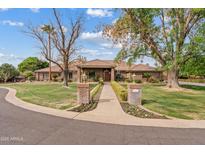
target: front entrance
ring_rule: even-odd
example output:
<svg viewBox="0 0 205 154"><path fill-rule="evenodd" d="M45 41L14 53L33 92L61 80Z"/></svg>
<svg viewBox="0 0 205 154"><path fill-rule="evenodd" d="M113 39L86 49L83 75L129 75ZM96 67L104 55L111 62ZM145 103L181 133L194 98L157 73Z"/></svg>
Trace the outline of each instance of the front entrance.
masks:
<svg viewBox="0 0 205 154"><path fill-rule="evenodd" d="M111 72L109 70L105 70L104 73L104 81L106 81L106 82L111 80Z"/></svg>

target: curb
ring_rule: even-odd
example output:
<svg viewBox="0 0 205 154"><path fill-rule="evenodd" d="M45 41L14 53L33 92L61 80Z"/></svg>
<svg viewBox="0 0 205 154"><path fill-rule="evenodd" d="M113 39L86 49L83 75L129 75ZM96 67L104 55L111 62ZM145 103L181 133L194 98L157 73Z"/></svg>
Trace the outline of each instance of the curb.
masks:
<svg viewBox="0 0 205 154"><path fill-rule="evenodd" d="M110 116L93 114L90 112L77 113L72 111L64 111L41 106L33 104L23 101L16 97L16 90L11 88L4 87L0 87L9 90L8 94L6 95L5 99L7 102L19 107L32 111L46 114L65 118L77 120L89 121L101 123L105 123L122 125L137 126L146 126L159 127L180 128L205 128L205 120L192 120L172 119L146 119L138 118L131 116L128 115Z"/></svg>

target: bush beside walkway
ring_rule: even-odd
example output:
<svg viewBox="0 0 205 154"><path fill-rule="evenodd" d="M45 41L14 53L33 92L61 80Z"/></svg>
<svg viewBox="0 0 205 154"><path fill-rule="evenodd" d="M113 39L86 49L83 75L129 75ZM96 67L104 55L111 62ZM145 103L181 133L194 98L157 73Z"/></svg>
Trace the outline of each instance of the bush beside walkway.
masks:
<svg viewBox="0 0 205 154"><path fill-rule="evenodd" d="M130 115L142 118L149 118L162 119L166 119L166 117L164 116L156 115L153 113L151 113L143 109L136 105L132 105L127 102L128 93L127 89L127 85L123 84L124 85L121 85L117 82L112 80L111 85L116 94L116 96L117 96L121 106L124 112Z"/></svg>
<svg viewBox="0 0 205 154"><path fill-rule="evenodd" d="M100 83L98 84L94 87L92 89L90 92L90 94L91 100L89 104L82 104L79 106L75 108L75 107L69 111L81 112L85 112L93 110L96 108L99 101L100 96L103 88L103 84Z"/></svg>

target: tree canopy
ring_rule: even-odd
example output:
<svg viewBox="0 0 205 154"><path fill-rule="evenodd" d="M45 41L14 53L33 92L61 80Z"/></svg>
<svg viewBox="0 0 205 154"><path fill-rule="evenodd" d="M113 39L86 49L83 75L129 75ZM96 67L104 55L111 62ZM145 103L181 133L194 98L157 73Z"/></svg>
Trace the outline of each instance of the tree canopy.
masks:
<svg viewBox="0 0 205 154"><path fill-rule="evenodd" d="M141 56L150 56L156 59L161 65L168 73L168 87L178 87L178 75L180 67L196 55L203 55L205 51L205 13L205 9L181 9L177 8L165 9L137 9L123 9L123 12L121 16L115 24L105 26L104 31L105 36L111 38L116 43L121 43L123 47L116 57L117 60L126 59L130 62L134 62L135 60Z"/></svg>
<svg viewBox="0 0 205 154"><path fill-rule="evenodd" d="M203 56L199 55L194 57L193 58L188 60L185 64L181 66L180 71L180 75L181 77L185 77L196 76L205 77L205 55Z"/></svg>
<svg viewBox="0 0 205 154"><path fill-rule="evenodd" d="M34 72L36 70L48 67L48 62L40 60L36 57L29 57L27 58L21 62L18 66L18 70L22 73L27 72Z"/></svg>
<svg viewBox="0 0 205 154"><path fill-rule="evenodd" d="M6 82L10 79L11 79L19 74L19 72L17 70L13 65L5 63L6 64L2 64L0 67L0 79L4 81L5 82Z"/></svg>
<svg viewBox="0 0 205 154"><path fill-rule="evenodd" d="M78 59L77 49L78 51L79 49L79 45L78 47L77 41L80 36L81 32L82 32L83 20L82 16L76 17L75 21L71 18L68 18L68 24L64 23L62 19L62 14L55 9L53 9L53 19L55 20L50 21L50 24L46 24L42 27L39 26L33 27L29 25L27 28L25 32L35 39L40 43L40 47L42 55L50 62L51 62L57 65L63 71L64 85L64 86L68 86L68 83L69 65ZM51 45L48 45L50 41L51 41L53 49L51 54L55 56L49 56L50 50Z"/></svg>

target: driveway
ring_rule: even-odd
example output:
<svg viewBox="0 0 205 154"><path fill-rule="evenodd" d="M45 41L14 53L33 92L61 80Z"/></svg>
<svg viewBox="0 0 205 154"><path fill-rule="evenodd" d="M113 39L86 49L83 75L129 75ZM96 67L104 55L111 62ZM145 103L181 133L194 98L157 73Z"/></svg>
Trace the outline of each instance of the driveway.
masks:
<svg viewBox="0 0 205 154"><path fill-rule="evenodd" d="M135 126L128 126L109 124L82 121L78 120L68 119L52 116L27 110L17 107L7 102L4 98L9 91L0 88L0 144L205 144L205 129L187 128L163 128L157 127Z"/></svg>

